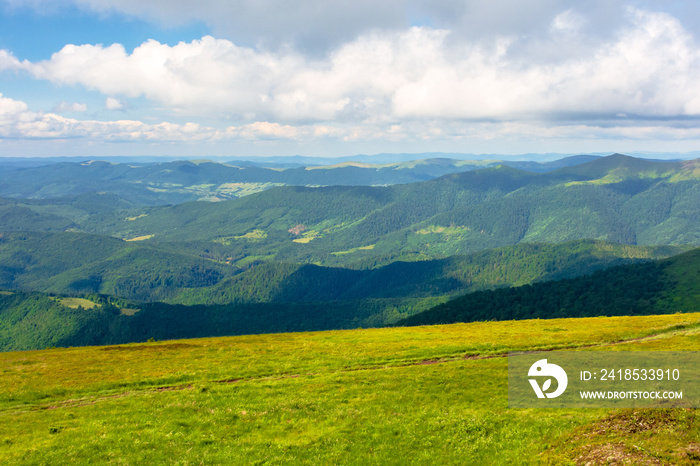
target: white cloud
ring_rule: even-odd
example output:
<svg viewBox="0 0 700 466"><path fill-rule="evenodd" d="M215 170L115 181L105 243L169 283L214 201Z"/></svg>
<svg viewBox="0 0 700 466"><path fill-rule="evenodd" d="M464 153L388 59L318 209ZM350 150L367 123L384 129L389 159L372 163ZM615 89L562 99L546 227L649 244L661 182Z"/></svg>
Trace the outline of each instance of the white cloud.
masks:
<svg viewBox="0 0 700 466"><path fill-rule="evenodd" d="M131 120L104 121L72 119L51 113L32 112L24 102L4 97L0 93L0 140L7 139L61 140L78 138L90 141L159 143L166 142L195 142L244 141L255 142L268 141L307 142L322 139L349 142L386 140L395 142L446 141L526 141L534 139L541 141L633 140L644 141L673 141L693 139L700 139L700 128L692 126L682 127L670 127L661 122L632 126L626 124L603 126L582 124L562 125L531 122L485 122L465 125L455 121L439 123L433 122L427 125L419 121L411 121L398 125L373 126L363 125L341 127L318 125L285 125L262 121L219 129L192 123L179 124L167 122L152 124Z"/></svg>
<svg viewBox="0 0 700 466"><path fill-rule="evenodd" d="M22 64L9 50L0 49L0 71L8 69L13 69L17 70L22 68Z"/></svg>
<svg viewBox="0 0 700 466"><path fill-rule="evenodd" d="M436 122L408 121L401 124L331 126L327 125L283 125L273 122L261 121L219 129L190 122L182 124L167 122L152 124L131 120L102 121L67 118L53 113L32 112L24 102L4 97L0 93L0 140L57 140L80 139L89 141L147 143L215 143L223 141L253 142L280 141L300 143L322 140L330 140L340 142L380 141L405 142L443 142L448 141L470 143L488 141L531 141L535 139L540 142L615 140L658 141L700 140L700 127L688 126L673 127L662 121L632 126L628 125L626 120L617 125L604 126L587 124L553 124L538 122L482 122L465 125L458 121Z"/></svg>
<svg viewBox="0 0 700 466"><path fill-rule="evenodd" d="M107 97L105 100L105 108L108 110L121 110L125 108L125 104L119 100L115 98L111 97Z"/></svg>
<svg viewBox="0 0 700 466"><path fill-rule="evenodd" d="M16 118L17 116L28 111L28 107L26 103L8 98L4 97L0 93L0 117L2 122L7 121L12 118Z"/></svg>
<svg viewBox="0 0 700 466"><path fill-rule="evenodd" d="M88 108L87 104L83 103L71 103L63 101L53 108L52 112L55 113L81 112L86 112Z"/></svg>
<svg viewBox="0 0 700 466"><path fill-rule="evenodd" d="M547 11L540 38L514 33L471 38L455 28L414 27L367 31L321 54L307 55L298 47L265 48L239 45L229 40L210 37L171 46L150 40L130 52L121 45L67 45L47 60L35 62L20 61L9 52L0 50L0 70L16 70L59 85L80 86L103 93L106 110L124 110L126 100L143 97L173 115L164 119L207 121L210 126L194 123L147 123L129 120L106 122L65 118L60 113L87 110L84 104L60 103L52 113L32 113L24 103L5 98L0 99L0 137L10 138L82 138L113 141L246 141L375 140L398 141L541 138L662 140L700 138L699 131L681 121L700 117L700 50L694 36L671 14L628 9L626 23L601 40L588 40L591 22L582 8L543 7L545 2L535 2L538 11ZM95 8L117 8L116 4L89 0ZM122 2L136 11L147 2ZM480 11L477 3L465 2L468 11ZM547 42L557 53L543 49Z"/></svg>
<svg viewBox="0 0 700 466"><path fill-rule="evenodd" d="M597 47L586 56L551 62L524 62L510 53L523 40L504 36L489 43L454 41L452 32L419 26L400 32L377 32L364 35L334 50L324 59L311 59L289 48L275 54L237 45L229 41L210 37L170 46L150 40L129 53L120 45L68 45L44 62L20 62L5 53L5 62L16 69L25 69L38 78L65 85L81 85L108 95L105 105L109 109L124 108L114 95L130 98L142 96L176 113L193 116L214 115L245 123L258 120L290 124L319 123L378 124L416 118L481 120L485 119L514 120L609 117L620 113L648 117L700 116L700 54L695 40L676 19L667 14L630 10L628 26L620 30L616 38ZM573 27L570 10L559 21L562 28Z"/></svg>
<svg viewBox="0 0 700 466"><path fill-rule="evenodd" d="M82 138L96 140L122 142L129 141L174 142L186 142L232 140L294 140L304 138L312 138L325 137L342 134L342 130L324 126L293 126L261 121L239 126L232 126L222 129L205 126L191 122L180 124L168 122L149 124L140 121L128 120L107 121L83 120L68 118L52 113L32 112L26 103L5 97L0 93L0 139L59 139ZM68 108L81 104L67 104Z"/></svg>

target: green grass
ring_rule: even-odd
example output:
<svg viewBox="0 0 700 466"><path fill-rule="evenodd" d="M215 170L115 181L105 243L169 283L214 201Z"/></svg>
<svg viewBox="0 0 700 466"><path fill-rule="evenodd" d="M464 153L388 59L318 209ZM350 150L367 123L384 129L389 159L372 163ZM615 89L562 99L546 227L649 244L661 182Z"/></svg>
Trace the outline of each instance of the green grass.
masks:
<svg viewBox="0 0 700 466"><path fill-rule="evenodd" d="M57 301L64 306L74 309L81 307L85 309L92 309L98 305L92 301L82 298L66 297L64 298L56 298Z"/></svg>
<svg viewBox="0 0 700 466"><path fill-rule="evenodd" d="M564 348L597 345L601 348L644 349L656 348L700 350L697 328L700 313L657 316L493 322L426 327L263 335L173 341L105 347L73 348L0 354L0 462L23 464L111 463L126 464L517 464L541 462L570 465L586 439L578 434L619 414L604 410L512 410L507 408L507 359L499 356L510 350ZM668 434L656 447L652 438L642 447L678 459L698 440L696 429L674 437L673 431L698 420L675 410L663 427ZM616 432L615 442L638 443L635 432ZM651 337L623 343L647 335Z"/></svg>
<svg viewBox="0 0 700 466"><path fill-rule="evenodd" d="M594 422L580 426L556 439L547 450L540 455L541 464L679 464L686 465L697 464L700 459L700 416L697 409L682 409L624 409L611 412ZM606 350L627 351L698 351L700 347L700 332L697 325L640 341L633 341L605 348Z"/></svg>

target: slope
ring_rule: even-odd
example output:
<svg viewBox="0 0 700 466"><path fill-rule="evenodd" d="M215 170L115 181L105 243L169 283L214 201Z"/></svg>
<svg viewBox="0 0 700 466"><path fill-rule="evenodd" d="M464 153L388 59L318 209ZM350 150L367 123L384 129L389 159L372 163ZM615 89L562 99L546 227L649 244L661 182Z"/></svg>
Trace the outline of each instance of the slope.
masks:
<svg viewBox="0 0 700 466"><path fill-rule="evenodd" d="M226 263L225 257L214 260L190 255L176 243L149 243L145 241L123 241L115 238L81 233L0 232L0 286L6 289L29 290L65 294L100 293L139 301L161 301L184 304L220 304L254 302L292 302L358 300L373 298L419 298L438 297L493 287L518 285L542 280L576 276L621 263L666 257L684 251L679 247L651 247L629 246L587 240L555 245L522 244L464 256L454 256L444 259L413 262L397 262L377 268L356 270L347 268L273 262L251 263L242 269ZM209 251L213 258L217 251Z"/></svg>
<svg viewBox="0 0 700 466"><path fill-rule="evenodd" d="M0 462L10 464L117 463L134 464L203 463L224 464L289 463L340 464L537 464L543 461L560 464L594 461L595 455L614 445L616 461L634 464L691 464L700 436L697 410L508 409L508 352L574 348L644 350L660 348L682 351L699 351L698 314L678 315L476 323L444 326L267 335L158 342L134 345L62 349L0 354Z"/></svg>
<svg viewBox="0 0 700 466"><path fill-rule="evenodd" d="M183 287L210 286L240 271L236 268L209 260L169 250L158 249L138 242L126 242L115 238L79 233L0 232L0 287L8 289L31 290L59 293L102 293L142 300L167 299Z"/></svg>
<svg viewBox="0 0 700 466"><path fill-rule="evenodd" d="M37 301L36 294L15 292L0 296L0 322L3 328L5 349L35 349L48 340L54 346L78 346L88 344L108 344L163 339L370 327L390 325L445 301L448 295L463 289L482 289L517 282L527 282L542 276L575 276L620 260L616 255L623 246L586 242L557 246L539 246L517 247L453 260L428 263L395 264L386 268L368 271L340 269L330 271L306 266L271 267L270 263L241 274L213 289L190 290L181 296L181 301L191 304L131 303L104 296L88 295L89 300L100 305L77 317L59 308L50 300ZM631 275L639 278L626 286L620 286L620 279L602 283L606 287L618 286L624 297L641 287L643 299L649 299L649 293L663 291L673 300L694 299L698 284L690 278L686 291L669 286L659 289L660 280L647 272L661 267L652 262L640 264ZM580 304L575 298L573 307L556 308L556 316L579 315ZM555 297L551 283L565 290L571 281L544 283ZM675 312L675 307L651 307L643 312ZM513 289L502 289L504 299L494 301L497 307L508 300ZM615 309L616 314L624 315L637 313L636 307ZM609 311L594 308L587 315L606 315ZM120 308L138 309L138 312L120 312L115 307L118 302ZM642 255L654 252L633 249L626 252ZM580 303L587 305L588 294L584 293ZM67 326L61 324L63 318L73 323ZM28 299L27 312L21 303Z"/></svg>
<svg viewBox="0 0 700 466"><path fill-rule="evenodd" d="M427 325L441 323L494 320L627 315L644 315L679 312L693 312L700 308L700 247L683 254L659 261L615 267L578 278L527 285L520 287L471 293L400 321L396 325Z"/></svg>
<svg viewBox="0 0 700 466"><path fill-rule="evenodd" d="M522 244L460 256L453 256L444 259L409 262L398 261L382 267L358 270L313 265L266 263L246 270L213 286L183 291L170 301L185 304L221 304L237 302L296 302L399 298L414 298L437 297L470 291L572 277L590 273L599 269L630 262L667 257L681 252L683 248L626 246L617 244L584 240L554 245L540 244Z"/></svg>

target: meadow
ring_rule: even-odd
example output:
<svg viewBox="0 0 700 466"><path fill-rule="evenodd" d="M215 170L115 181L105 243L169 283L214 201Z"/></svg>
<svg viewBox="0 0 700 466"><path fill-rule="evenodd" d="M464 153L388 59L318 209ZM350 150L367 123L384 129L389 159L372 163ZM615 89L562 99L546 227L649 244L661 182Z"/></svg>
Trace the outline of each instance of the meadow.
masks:
<svg viewBox="0 0 700 466"><path fill-rule="evenodd" d="M695 410L558 410L511 409L507 408L507 352L571 348L583 350L700 350L700 313L651 316L483 322L435 326L239 336L22 352L0 353L0 463L26 464L108 463L121 464L532 464L606 464L611 458L636 464L694 463L700 443L700 428Z"/></svg>

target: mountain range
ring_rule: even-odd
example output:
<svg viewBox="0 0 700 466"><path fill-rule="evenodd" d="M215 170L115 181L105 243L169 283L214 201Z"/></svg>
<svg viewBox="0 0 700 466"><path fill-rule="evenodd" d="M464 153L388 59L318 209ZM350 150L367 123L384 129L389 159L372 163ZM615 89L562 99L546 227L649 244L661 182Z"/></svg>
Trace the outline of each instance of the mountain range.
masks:
<svg viewBox="0 0 700 466"><path fill-rule="evenodd" d="M590 238L626 244L651 245L700 245L700 160L681 162L652 162L620 155L614 155L544 173L534 173L503 166L452 174L424 182L381 187L359 186L300 187L284 186L230 201L214 203L194 202L147 208L82 219L63 214L63 224L53 217L46 221L57 225L46 229L69 229L119 237L125 239L144 238L151 243L176 242L187 243L194 254L222 256L235 265L257 259L337 265L377 266L395 261L445 257L526 242L551 243ZM25 203L22 207L37 213L37 208ZM0 219L0 228L6 229L8 224ZM51 215L60 215L60 209L54 209Z"/></svg>
<svg viewBox="0 0 700 466"><path fill-rule="evenodd" d="M492 160L463 160L440 157L394 161L390 163L375 163L358 160L334 161L327 165L318 165L319 161L304 165L298 163L235 161L222 163L201 159L190 161L180 160L156 163L121 163L96 160L59 162L55 163L5 159L0 165L0 197L42 199L77 195L95 192L110 192L138 205L157 205L199 200L217 201L236 198L278 185L311 186L350 185L388 185L424 181L448 174L496 166L502 164L536 172L543 172L595 160L596 156L580 155L549 162L527 162Z"/></svg>
<svg viewBox="0 0 700 466"><path fill-rule="evenodd" d="M231 173L261 172L338 175L354 169L417 174L416 167L435 169L440 163L421 161L399 167L243 168L205 162L172 162L165 164L62 163L4 171L0 191L10 196L0 199L0 288L5 288L0 314L5 349L197 336L379 326L462 319L470 320L587 315L576 297L607 282L641 292L623 301L601 298L590 312L604 314L607 302L618 313L684 311L675 305L656 305L693 295L652 271L677 269L639 264L631 275L603 276L608 267L665 258L700 245L700 161L650 161L617 154L606 157L582 157L558 162L558 167L520 169L501 164L441 175L434 171L426 181L380 186L267 186L262 191L219 202L191 201L191 186L232 184ZM640 286L646 282L666 294L652 303ZM65 305L64 296L89 300L78 309ZM564 297L543 305L538 298L559 293ZM691 278L697 269L692 263L685 272ZM161 206L166 197L176 204ZM505 299L523 306L503 305ZM531 286L536 292L521 297Z"/></svg>

